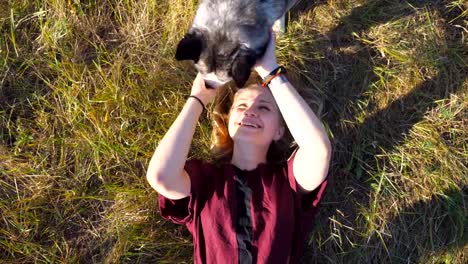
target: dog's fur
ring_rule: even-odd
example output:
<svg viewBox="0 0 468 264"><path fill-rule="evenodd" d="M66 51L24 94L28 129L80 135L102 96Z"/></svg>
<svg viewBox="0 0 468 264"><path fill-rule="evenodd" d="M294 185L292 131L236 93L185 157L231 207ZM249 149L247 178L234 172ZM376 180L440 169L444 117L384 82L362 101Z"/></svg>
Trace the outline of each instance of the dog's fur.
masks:
<svg viewBox="0 0 468 264"><path fill-rule="evenodd" d="M204 76L205 80L211 80L219 84L223 84L233 79L238 87L243 87L249 77L256 60L263 55L270 37L270 30L275 21L281 17L290 8L295 4L297 0L202 0L198 8L191 28L178 45L176 55L176 60L193 60L198 71Z"/></svg>

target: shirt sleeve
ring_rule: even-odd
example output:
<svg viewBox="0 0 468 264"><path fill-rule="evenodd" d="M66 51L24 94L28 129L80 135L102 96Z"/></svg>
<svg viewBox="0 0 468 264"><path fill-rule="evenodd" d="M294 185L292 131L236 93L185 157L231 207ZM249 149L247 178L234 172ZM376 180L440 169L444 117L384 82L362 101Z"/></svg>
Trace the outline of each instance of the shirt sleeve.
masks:
<svg viewBox="0 0 468 264"><path fill-rule="evenodd" d="M181 199L174 200L167 198L160 194L158 194L158 200L160 212L161 216L165 219L177 224L186 224L192 221L194 217L195 208L200 195L199 194L203 192L202 187L202 178L204 175L203 162L197 159L193 159L186 162L184 168L187 172L190 178L191 184L191 190L189 196Z"/></svg>
<svg viewBox="0 0 468 264"><path fill-rule="evenodd" d="M289 183L293 191L296 204L298 210L302 213L313 217L325 191L328 181L327 177L317 188L310 192L306 193L302 193L298 191L299 186L294 175L293 168L293 164L295 156L297 152L297 148L288 160L287 163L287 171ZM310 169L313 170L313 168Z"/></svg>

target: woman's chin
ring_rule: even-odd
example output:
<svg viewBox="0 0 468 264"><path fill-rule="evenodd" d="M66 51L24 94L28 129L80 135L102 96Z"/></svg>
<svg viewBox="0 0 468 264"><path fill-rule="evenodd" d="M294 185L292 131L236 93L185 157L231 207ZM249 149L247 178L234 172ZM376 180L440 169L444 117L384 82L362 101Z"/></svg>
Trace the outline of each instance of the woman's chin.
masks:
<svg viewBox="0 0 468 264"><path fill-rule="evenodd" d="M239 133L232 137L234 144L245 144L258 146L260 145L264 145L266 146L270 144L267 142L265 142L265 137L261 135L250 134L244 133Z"/></svg>

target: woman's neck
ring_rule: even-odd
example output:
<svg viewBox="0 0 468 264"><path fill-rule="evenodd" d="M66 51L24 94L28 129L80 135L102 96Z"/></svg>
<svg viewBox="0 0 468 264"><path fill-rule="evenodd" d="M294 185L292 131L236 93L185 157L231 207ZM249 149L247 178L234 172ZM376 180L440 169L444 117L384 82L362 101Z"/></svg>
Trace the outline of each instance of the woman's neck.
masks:
<svg viewBox="0 0 468 264"><path fill-rule="evenodd" d="M268 147L269 146L265 147L248 143L234 143L233 149L233 153L231 163L237 167L242 170L253 170L258 167L258 165L263 163L265 164L267 163L266 158Z"/></svg>

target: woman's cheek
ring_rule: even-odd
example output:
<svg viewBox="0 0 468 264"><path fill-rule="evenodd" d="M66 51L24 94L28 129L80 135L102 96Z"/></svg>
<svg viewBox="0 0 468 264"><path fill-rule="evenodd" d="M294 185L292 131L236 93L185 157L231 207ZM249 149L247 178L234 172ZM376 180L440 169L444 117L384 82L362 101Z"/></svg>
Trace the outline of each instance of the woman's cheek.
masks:
<svg viewBox="0 0 468 264"><path fill-rule="evenodd" d="M234 115L232 115L230 121L229 119L228 127L228 131L231 137L235 134L236 130L235 125L235 120L236 120Z"/></svg>

